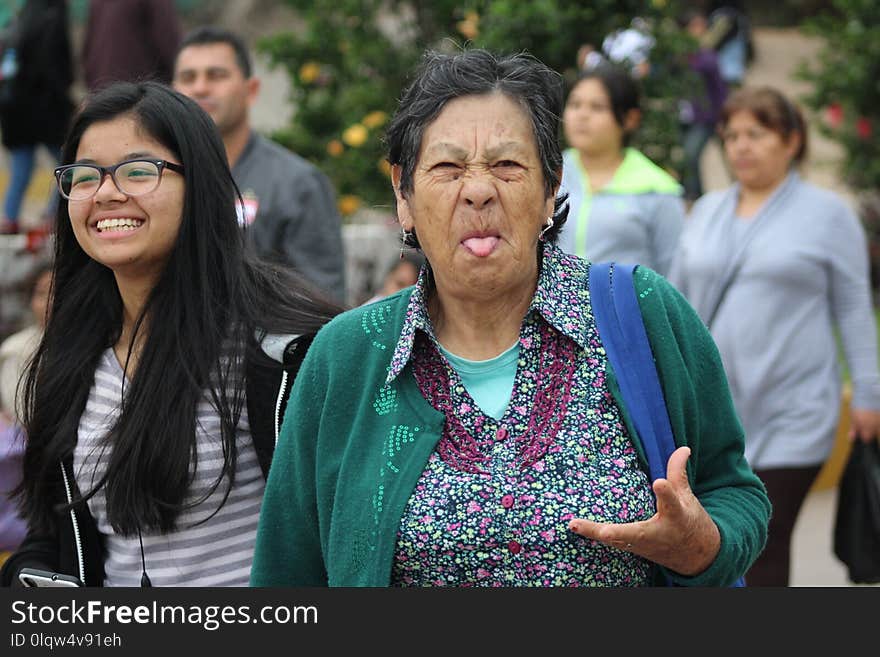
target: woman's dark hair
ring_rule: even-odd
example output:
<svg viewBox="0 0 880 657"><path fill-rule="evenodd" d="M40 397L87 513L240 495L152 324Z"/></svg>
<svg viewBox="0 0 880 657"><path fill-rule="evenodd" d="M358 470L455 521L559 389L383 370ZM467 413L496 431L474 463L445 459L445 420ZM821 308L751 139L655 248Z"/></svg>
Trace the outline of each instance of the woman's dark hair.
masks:
<svg viewBox="0 0 880 657"><path fill-rule="evenodd" d="M719 124L723 131L734 114L741 111L750 112L762 126L778 134L786 141L796 134L800 136L800 146L793 159L796 164L803 162L807 155L807 133L806 124L801 110L777 89L767 86L759 87L744 87L731 94L722 107Z"/></svg>
<svg viewBox="0 0 880 657"><path fill-rule="evenodd" d="M405 196L413 191L413 177L425 129L434 121L449 101L466 96L478 96L502 92L520 106L531 122L541 163L545 192L548 197L559 184L562 167L562 155L559 143L559 129L563 100L563 83L560 75L529 54L524 53L500 56L481 49L473 49L450 55L432 51L427 52L400 100L398 108L388 127L385 137L389 164L401 166L400 193ZM567 217L568 207L565 195L555 199L554 225L545 235L546 241L555 241ZM418 240L413 230L406 239L407 246L419 248Z"/></svg>
<svg viewBox="0 0 880 657"><path fill-rule="evenodd" d="M605 62L593 68L585 70L578 75L571 87L572 92L582 81L593 79L600 83L608 95L615 120L620 127L624 128L627 115L631 110L640 110L640 91L638 83L628 70L616 64L609 62ZM634 131L625 131L623 135L623 146L628 145Z"/></svg>
<svg viewBox="0 0 880 657"><path fill-rule="evenodd" d="M135 323L128 347L142 343L138 364L127 385L119 416L107 436L108 463L105 475L84 498L105 487L109 522L117 532L130 536L142 529L171 531L181 510L204 500L185 502L196 468L196 409L206 394L220 418L224 464L212 491L227 479L226 496L233 485L237 454L236 431L244 401L244 359L257 353L259 332L293 334L315 331L339 310L284 268L258 261L247 247L236 217L236 188L227 163L224 147L211 118L192 100L159 83L116 83L89 97L75 117L62 153L63 164L74 162L83 133L92 125L130 116L144 133L171 151L184 169L184 200L178 236L161 274ZM124 307L111 269L90 258L77 242L68 217L66 201L62 198L57 211L52 304L47 327L26 379L24 424L27 435L23 482L17 491L30 526L46 531L56 521L53 506L62 477L59 462L70 457L76 444L79 418L85 408L100 356L120 339Z"/></svg>

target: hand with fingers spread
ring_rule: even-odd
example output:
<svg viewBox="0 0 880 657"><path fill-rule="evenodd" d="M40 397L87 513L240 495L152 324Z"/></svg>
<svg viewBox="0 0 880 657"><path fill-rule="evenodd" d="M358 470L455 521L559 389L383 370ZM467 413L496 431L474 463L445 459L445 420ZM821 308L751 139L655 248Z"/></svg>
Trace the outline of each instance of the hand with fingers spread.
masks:
<svg viewBox="0 0 880 657"><path fill-rule="evenodd" d="M648 520L625 524L599 523L584 519L573 519L569 524L569 529L577 534L638 555L678 573L688 576L699 574L711 564L720 550L720 534L717 527L690 488L686 470L687 461L690 456L690 447L680 447L670 456L667 466L667 478L654 480L653 487L657 502L657 512Z"/></svg>
<svg viewBox="0 0 880 657"><path fill-rule="evenodd" d="M880 439L880 412L874 410L854 408L851 411L850 429L848 435L851 442L858 438L865 443Z"/></svg>

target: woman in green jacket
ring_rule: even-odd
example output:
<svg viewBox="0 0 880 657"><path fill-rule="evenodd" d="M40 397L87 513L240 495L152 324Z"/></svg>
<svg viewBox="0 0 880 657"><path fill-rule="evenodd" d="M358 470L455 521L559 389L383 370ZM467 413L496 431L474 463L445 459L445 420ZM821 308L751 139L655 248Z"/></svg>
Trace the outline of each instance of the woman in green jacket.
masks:
<svg viewBox="0 0 880 657"><path fill-rule="evenodd" d="M652 584L664 575L684 585L729 585L746 570L764 545L769 506L765 491L743 459L743 439L713 342L690 307L666 281L649 269L637 269L635 285L660 374L678 449L669 457L667 477L651 482L594 322L588 291L591 264L553 246L567 209L557 198L562 162L557 138L562 101L560 77L527 55L500 57L473 49L456 55L429 54L387 131L392 178L405 243L422 249L427 261L416 286L342 315L319 331L294 387L269 477L260 520L251 584L261 586L636 586Z"/></svg>

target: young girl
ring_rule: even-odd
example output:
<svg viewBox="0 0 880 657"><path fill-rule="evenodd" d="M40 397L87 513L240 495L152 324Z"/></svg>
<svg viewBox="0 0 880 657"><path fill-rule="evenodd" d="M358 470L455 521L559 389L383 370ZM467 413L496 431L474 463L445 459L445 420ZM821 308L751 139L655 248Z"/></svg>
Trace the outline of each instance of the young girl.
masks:
<svg viewBox="0 0 880 657"><path fill-rule="evenodd" d="M27 435L23 483L17 491L29 526L28 538L3 569L2 583L16 585L22 567L41 568L76 576L87 585L247 585L264 482L293 374L311 336L336 311L286 271L257 262L246 250L235 212L236 191L214 123L194 102L160 84L116 83L90 98L74 120L56 176L62 200L58 212L52 305L45 333L26 378L24 425Z"/></svg>
<svg viewBox="0 0 880 657"><path fill-rule="evenodd" d="M566 251L594 261L611 260L643 264L664 275L668 269L684 222L684 208L681 187L672 177L637 150L626 146L640 122L639 95L637 84L625 70L610 64L604 64L581 73L570 92L563 112L563 128L570 148L564 151L561 193L569 193L569 219L560 233L559 245Z"/></svg>

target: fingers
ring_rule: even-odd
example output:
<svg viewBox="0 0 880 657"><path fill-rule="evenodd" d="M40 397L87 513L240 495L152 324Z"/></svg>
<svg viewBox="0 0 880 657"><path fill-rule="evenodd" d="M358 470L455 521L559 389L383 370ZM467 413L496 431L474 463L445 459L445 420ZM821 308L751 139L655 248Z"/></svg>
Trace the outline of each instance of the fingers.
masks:
<svg viewBox="0 0 880 657"><path fill-rule="evenodd" d="M684 486L689 487L689 482L687 476L686 465L691 453L690 447L683 446L676 449L670 456L667 465L667 479L676 486Z"/></svg>
<svg viewBox="0 0 880 657"><path fill-rule="evenodd" d="M622 550L635 551L645 533L644 528L645 522L639 522L623 524L605 523L600 523L584 519L574 519L569 522L569 529L573 532L585 537Z"/></svg>
<svg viewBox="0 0 880 657"><path fill-rule="evenodd" d="M680 447L671 454L667 464L667 478L654 480L652 486L657 502L657 508L658 514L668 517L677 517L684 513L682 500L692 495L687 475L686 464L691 453L689 447Z"/></svg>
<svg viewBox="0 0 880 657"><path fill-rule="evenodd" d="M850 428L848 434L851 441L853 441L857 438L866 443L868 443L880 437L880 412L867 409L853 408L851 411Z"/></svg>

